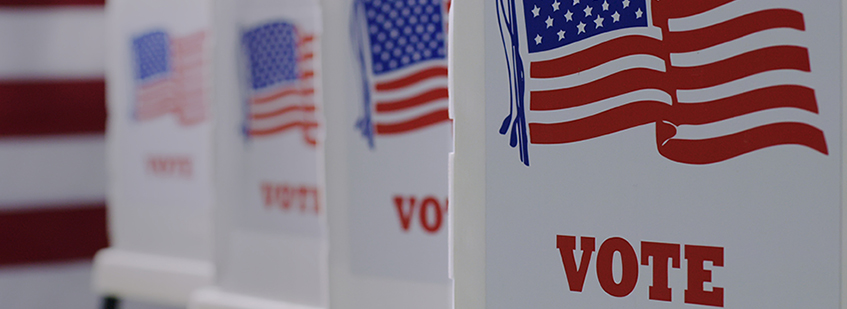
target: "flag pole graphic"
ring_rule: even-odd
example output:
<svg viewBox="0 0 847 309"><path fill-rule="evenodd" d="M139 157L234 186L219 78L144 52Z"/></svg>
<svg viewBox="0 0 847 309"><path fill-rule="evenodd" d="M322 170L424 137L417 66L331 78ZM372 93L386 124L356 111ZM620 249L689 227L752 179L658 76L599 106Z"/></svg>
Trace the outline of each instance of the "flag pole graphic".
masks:
<svg viewBox="0 0 847 309"><path fill-rule="evenodd" d="M525 115L525 76L523 62L520 51L518 25L516 15L516 9L514 0L497 0L498 21L509 74L510 92L510 110L499 131L503 136L511 131L510 140L510 147L518 147L520 154L520 159L526 166L530 165L528 150L528 142L527 125ZM504 28L507 29L504 35Z"/></svg>
<svg viewBox="0 0 847 309"><path fill-rule="evenodd" d="M351 35L361 69L361 79L363 95L363 112L362 117L357 120L356 124L356 128L360 130L363 137L367 139L368 143L370 149L374 149L374 130L372 122L370 86L368 82L366 57L363 50L366 45L362 32L361 23L364 19L364 6L361 2L357 0L354 5L350 22Z"/></svg>

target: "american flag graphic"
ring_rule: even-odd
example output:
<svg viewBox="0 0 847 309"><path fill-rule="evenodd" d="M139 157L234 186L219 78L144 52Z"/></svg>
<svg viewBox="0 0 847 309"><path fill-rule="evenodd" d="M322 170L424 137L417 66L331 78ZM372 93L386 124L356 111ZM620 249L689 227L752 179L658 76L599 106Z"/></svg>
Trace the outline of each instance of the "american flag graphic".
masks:
<svg viewBox="0 0 847 309"><path fill-rule="evenodd" d="M271 22L250 29L242 34L242 43L248 64L249 86L245 130L248 136L268 136L299 128L306 143L310 145L316 145L315 130L318 126L316 118L313 59L314 55L313 44L314 38L312 34L299 32L294 24L286 22Z"/></svg>
<svg viewBox="0 0 847 309"><path fill-rule="evenodd" d="M156 30L135 37L132 41L132 49L134 53L134 62L136 66L136 96L137 104L134 110L134 118L142 121L156 118L171 113L176 115L180 124L186 126L196 124L205 120L207 116L207 107L205 103L203 83L204 65L204 42L206 35L204 31L198 32L182 37L171 38L165 31Z"/></svg>
<svg viewBox="0 0 847 309"><path fill-rule="evenodd" d="M354 5L352 32L362 70L364 101L363 116L357 121L357 127L368 141L370 147L374 149L374 137L407 133L448 121L448 105L445 4L442 0L358 0Z"/></svg>
<svg viewBox="0 0 847 309"><path fill-rule="evenodd" d="M519 148L521 161L529 166L528 144L564 144L586 140L654 122L659 153L670 160L690 164L711 164L767 147L790 144L802 145L828 155L824 134L816 125L818 108L814 90L804 83L811 71L808 49L800 43L805 32L804 15L798 11L777 7L750 9L731 0L667 1L628 0L498 0L498 18L509 69L512 95L510 112L500 129L501 134L511 133L510 146Z"/></svg>

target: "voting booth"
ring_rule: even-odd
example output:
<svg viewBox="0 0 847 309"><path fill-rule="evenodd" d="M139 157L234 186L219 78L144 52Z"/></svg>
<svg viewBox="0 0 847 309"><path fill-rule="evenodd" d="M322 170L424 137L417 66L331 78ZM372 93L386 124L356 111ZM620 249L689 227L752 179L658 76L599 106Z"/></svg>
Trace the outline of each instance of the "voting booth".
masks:
<svg viewBox="0 0 847 309"><path fill-rule="evenodd" d="M327 250L323 179L319 176L322 169L321 64L321 18L319 2L299 0L215 0L215 27L216 37L215 58L216 158L215 259L217 276L213 286L199 290L192 297L188 308L326 308L328 295Z"/></svg>
<svg viewBox="0 0 847 309"><path fill-rule="evenodd" d="M405 1L356 0L352 1L327 1L325 8L324 68L325 75L327 131L327 185L330 232L331 306L338 308L450 308L452 284L448 272L448 209L447 156L451 150L452 125L448 115L446 20L447 5L443 0Z"/></svg>
<svg viewBox="0 0 847 309"><path fill-rule="evenodd" d="M806 2L772 0L661 1L657 0L501 0L455 2L453 8L451 69L455 144L453 182L455 308L534 308L573 307L686 308L690 306L740 308L839 308L842 304L843 201L843 42L841 0Z"/></svg>
<svg viewBox="0 0 847 309"><path fill-rule="evenodd" d="M107 5L107 78L108 116L107 138L109 182L108 201L108 222L111 247L98 252L94 260L93 283L96 292L106 295L176 305L186 305L190 291L212 282L213 270L211 261L212 160L212 112L209 93L211 49L211 2L202 0L110 0Z"/></svg>

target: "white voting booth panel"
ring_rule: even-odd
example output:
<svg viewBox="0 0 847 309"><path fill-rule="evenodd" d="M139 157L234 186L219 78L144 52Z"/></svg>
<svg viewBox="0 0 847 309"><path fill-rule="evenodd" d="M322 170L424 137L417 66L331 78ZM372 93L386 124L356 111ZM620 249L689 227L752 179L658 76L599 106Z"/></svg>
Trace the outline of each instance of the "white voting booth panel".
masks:
<svg viewBox="0 0 847 309"><path fill-rule="evenodd" d="M108 207L111 246L95 256L93 282L94 288L98 293L176 305L186 305L189 293L195 288L211 283L213 268L211 263L212 157L212 129L209 91L211 50L211 2L203 0L111 0L107 5L108 26L107 31L108 130L107 134L109 181Z"/></svg>
<svg viewBox="0 0 847 309"><path fill-rule="evenodd" d="M322 150L320 61L321 23L320 5L317 1L289 0L216 0L214 12L216 39L215 56L216 160L216 182L215 249L216 277L214 286L199 290L192 297L188 308L327 308L327 237L321 172Z"/></svg>
<svg viewBox="0 0 847 309"><path fill-rule="evenodd" d="M818 1L813 4L781 0L727 0L703 1L615 0L601 1L501 0L454 2L451 42L451 100L456 127L452 177L455 308L553 308L563 306L593 308L625 307L634 308L843 308L843 141L843 28L842 0Z"/></svg>
<svg viewBox="0 0 847 309"><path fill-rule="evenodd" d="M406 1L353 0L354 1L324 1L324 77L327 126L326 156L328 213L330 236L330 303L333 308L450 308L452 283L448 275L448 247L447 156L451 149L451 123L448 116L446 37L446 4L443 0Z"/></svg>

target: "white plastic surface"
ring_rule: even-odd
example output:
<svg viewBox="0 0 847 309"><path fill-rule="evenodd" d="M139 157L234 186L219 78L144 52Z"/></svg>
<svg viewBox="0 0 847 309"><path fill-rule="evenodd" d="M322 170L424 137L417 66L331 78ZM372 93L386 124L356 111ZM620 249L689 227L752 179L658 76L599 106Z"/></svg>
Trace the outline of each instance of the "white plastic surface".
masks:
<svg viewBox="0 0 847 309"><path fill-rule="evenodd" d="M184 306L194 288L210 284L214 271L211 261L212 221L212 129L208 91L211 78L208 61L211 57L211 0L108 0L106 8L106 49L108 120L107 126L108 214L111 247L100 251L94 261L94 289L98 293L150 302ZM191 94L192 101L175 99L169 102L182 107L147 118L136 117L142 103L141 94L146 81L138 79L139 55L142 49L134 46L134 40L154 32L163 32L166 36L164 43L168 51L166 61L183 63L186 74L180 78L170 68L160 75L173 89ZM165 162L175 157L184 158L190 167L186 169L154 168L157 157ZM175 55L176 42L202 32L203 41L191 40L189 52ZM196 122L183 122L182 111L196 111L198 106L203 112Z"/></svg>
<svg viewBox="0 0 847 309"><path fill-rule="evenodd" d="M318 309L321 307L314 307L277 301L266 298L248 296L241 293L234 293L226 292L216 288L208 287L196 291L192 296L188 309Z"/></svg>
<svg viewBox="0 0 847 309"><path fill-rule="evenodd" d="M325 23L323 44L324 58L324 77L327 127L326 158L327 199L331 249L330 254L330 303L333 309L367 308L450 308L451 286L447 280L448 269L440 269L429 275L441 275L445 279L441 282L430 282L405 279L400 275L370 275L363 273L375 269L357 271L353 261L357 243L351 237L355 207L371 207L393 211L393 205L352 205L353 194L364 194L368 192L352 192L354 186L352 181L368 181L364 179L353 180L354 175L362 176L360 169L355 169L354 148L364 148L367 142L358 133L351 115L360 115L362 111L360 68L353 53L354 48L350 35L350 19L353 2L348 0L338 1L324 0L322 4ZM384 140L375 139L376 148L386 145ZM390 223L400 225L396 221L396 214L392 214ZM409 170L397 169L397 174L413 170L410 166ZM439 159L446 161L446 150ZM446 185L447 176L445 172L442 186ZM393 268L399 265L385 265Z"/></svg>
<svg viewBox="0 0 847 309"><path fill-rule="evenodd" d="M159 303L177 306L184 306L188 301L190 295L194 290L212 284L213 268L211 262L203 260L178 258L125 251L118 249L103 249L95 256L92 282L94 290L102 295L113 295L118 297Z"/></svg>
<svg viewBox="0 0 847 309"><path fill-rule="evenodd" d="M454 292L454 308L469 309L481 309L485 307L485 138L479 138L485 135L485 113L481 112L485 108L484 63L484 38L481 34L484 30L482 2L456 1L452 5L452 20L450 49L452 57L450 71L452 81L450 91L455 124L454 128L453 183L451 195L453 199L452 215L454 228L452 241Z"/></svg>
<svg viewBox="0 0 847 309"><path fill-rule="evenodd" d="M317 144L308 144L304 139L306 129L297 125L266 134L248 133L253 124L245 115L252 112L250 102L258 96L273 96L289 83L316 84L314 95L304 95L302 101L281 94L264 106L314 105L317 111L312 114L319 118L321 107L321 52L318 44L321 40L321 16L316 1L219 0L214 2L216 42L215 53L215 95L216 121L215 170L216 174L215 247L216 278L213 286L194 294L189 302L189 308L236 308L253 309L276 308L323 308L327 302L327 253L322 179L320 173L322 145L321 120L313 130ZM279 45L268 47L273 42L283 41L282 36L299 41L309 37L313 38L296 49L295 54L303 53L302 46L309 46L313 56L310 60L298 60L294 66L299 70L312 69L315 77L281 81L261 76L257 71L280 72L278 67L270 68L251 62L257 51L248 41L263 47L289 50ZM290 188L314 188L306 199L300 199L296 189L291 194ZM265 78L272 81L261 87L251 84L251 78ZM273 34L259 29L276 29Z"/></svg>
<svg viewBox="0 0 847 309"><path fill-rule="evenodd" d="M842 224L841 231L841 260L842 264L841 271L841 300L840 308L847 308L847 279L847 201L844 197L847 190L847 165L842 160L842 177L841 181L842 201L841 220ZM842 88L842 134L847 133L847 122L843 121L845 119L847 119L847 98L845 98L845 89L847 89L847 64L847 53L843 52L847 47L847 17L847 0L843 0L841 4L842 16L841 14L842 22L841 26L842 36L842 54L841 61L842 69L841 90ZM842 139L842 153L847 153L847 144Z"/></svg>
<svg viewBox="0 0 847 309"><path fill-rule="evenodd" d="M492 186L487 186L485 174L486 142L503 144L503 148L507 147L508 137L502 139L484 138L491 135L493 121L486 121L484 111L487 104L494 104L497 98L486 98L484 84L486 72L482 55L486 52L483 36L485 26L483 13L486 20L495 12L483 10L486 5L494 4L494 1L484 3L468 1L457 1L454 5L455 22L452 48L455 52L450 73L454 76L451 85L451 95L453 95L456 124L455 131L456 143L452 193L454 224L454 249L455 309L497 307L503 304L486 304L487 292L491 293L487 286L500 283L491 278L486 278L486 264L491 258L486 256L486 247L493 245L486 242L486 215L491 215L486 213L486 189L491 190ZM847 169L841 159L841 229L841 254L839 258L841 262L841 299L840 308L847 308L845 297L847 290L843 282L847 282L847 235L845 233L845 222L847 222L847 204L842 197L847 190ZM842 135L847 131L844 120L847 116L843 89L847 89L847 82L844 77L847 73L844 67L847 57L843 51L847 45L842 38L840 80L841 90L841 138L838 150L830 149L830 156L847 151ZM649 281L641 278L638 283L639 287L623 301L632 300L628 304L632 307L651 305L662 306L647 299L646 291ZM726 298L734 301L742 298L740 291L744 288L738 285L747 285L733 282L731 286L725 286L726 291L736 290L736 294ZM563 287L546 285L538 287L545 289L555 288L556 293L581 296L580 294L568 291L566 283ZM827 293L828 298L832 298L831 288L835 285L830 285L823 289L806 294L812 296L808 300L814 301L815 295ZM847 33L847 26L844 22L847 17L844 0L842 4L842 18L841 25L842 37ZM691 304L684 304L679 294L674 294L674 302L667 307L681 308ZM586 285L590 283L597 284L593 266L589 270ZM668 214L662 220L673 220L682 218L681 214ZM721 271L728 272L729 259L727 259L726 269L715 269L716 278L720 278ZM743 246L734 245L731 250L727 245L727 256L731 256L729 252L737 250L743 250ZM685 288L685 284L678 284L674 287L674 293L680 293ZM574 208L574 204L562 199L557 199L563 208L567 205ZM643 235L632 235L630 240L635 246L639 237L648 237ZM560 263L556 273L564 281L564 275ZM837 49L827 49L823 51L818 49L817 53L836 53ZM680 236L667 233L669 242ZM572 225L555 228L561 230L573 229ZM759 282L753 277L749 282L753 287ZM824 227L813 224L805 229L815 229ZM622 227L611 233L622 233L626 228ZM520 238L530 242L539 241L534 238ZM558 255L554 246L549 245L553 254ZM649 276L648 269L644 267L642 274ZM785 222L790 222L797 217L785 218ZM528 206L539 208L545 206L533 204ZM541 239L540 242L549 243L551 239ZM832 101L828 101L829 109L832 112ZM835 182L829 181L824 185L832 186ZM743 258L736 255L736 264ZM739 3L750 4L754 2L735 1ZM722 283L718 282L711 286L719 287ZM770 216L778 212L764 212ZM833 257L832 252L827 251L828 257ZM608 304L598 302L597 306L603 306ZM806 24L813 24L807 17ZM603 239L598 238L598 247ZM593 230L589 232L583 232L590 236ZM682 275L675 280L681 281ZM609 196L617 192L608 192ZM502 49L495 52L502 54ZM834 134L831 129L827 134ZM499 118L505 115L496 114ZM630 237L629 233L622 237ZM542 152L536 149L536 154ZM516 150L512 155L517 156ZM558 256L550 258L556 260ZM499 39L495 44L500 44ZM561 177L569 177L569 174ZM827 237L834 235L830 233Z"/></svg>

